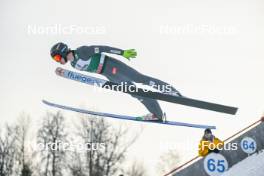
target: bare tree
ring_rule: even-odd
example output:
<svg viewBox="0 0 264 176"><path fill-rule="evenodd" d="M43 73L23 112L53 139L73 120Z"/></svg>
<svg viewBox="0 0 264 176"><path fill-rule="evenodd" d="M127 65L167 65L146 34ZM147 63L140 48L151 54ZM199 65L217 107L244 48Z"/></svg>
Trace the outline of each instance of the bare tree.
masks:
<svg viewBox="0 0 264 176"><path fill-rule="evenodd" d="M27 155L26 146L26 140L27 134L29 127L29 117L24 114L21 114L16 125L6 125L0 139L0 175L3 176L16 175L27 176L31 176L32 173L30 169L29 156Z"/></svg>
<svg viewBox="0 0 264 176"><path fill-rule="evenodd" d="M146 176L147 174L147 172L143 164L143 163L136 161L134 161L130 168L128 170L125 175L128 176Z"/></svg>
<svg viewBox="0 0 264 176"><path fill-rule="evenodd" d="M69 162L68 167L71 175L76 176L86 176L84 166L83 168L83 164L80 153L79 154L76 150L71 153L70 157L69 157L72 162Z"/></svg>
<svg viewBox="0 0 264 176"><path fill-rule="evenodd" d="M63 171L65 167L65 163L64 162L66 158L66 154L64 150L61 148L61 144L67 142L67 134L65 130L66 126L65 125L65 120L63 115L59 112L58 112L54 114L52 113L47 113L46 117L44 119L41 127L38 131L37 139L38 143L38 144L42 144L46 148L45 149L41 151L41 162L40 166L41 171L41 175L48 176L61 176L63 175Z"/></svg>
<svg viewBox="0 0 264 176"><path fill-rule="evenodd" d="M23 166L21 173L21 176L31 176L32 175L32 171L29 165L30 164L25 163Z"/></svg>
<svg viewBox="0 0 264 176"><path fill-rule="evenodd" d="M15 174L16 169L15 167L17 155L17 140L16 136L17 132L17 128L14 126L9 126L7 123L3 131L0 132L2 132L0 138L0 175L3 176L10 176L14 174Z"/></svg>
<svg viewBox="0 0 264 176"><path fill-rule="evenodd" d="M137 139L138 135L133 136L131 140L125 141L128 130L121 127L117 129L110 125L106 120L102 118L98 118L95 116L82 116L80 122L79 126L77 126L77 134L80 138L83 143L87 146L86 150L81 154L80 158L84 164L84 169L83 170L86 175L93 176L111 176L117 173L120 169L119 167L122 163L125 158L125 155L128 149Z"/></svg>
<svg viewBox="0 0 264 176"><path fill-rule="evenodd" d="M169 151L165 153L162 156L161 154L160 160L158 164L157 169L160 174L163 174L169 172L171 169L172 168L176 167L179 163L180 161L180 157L177 151L175 150L169 150Z"/></svg>
<svg viewBox="0 0 264 176"><path fill-rule="evenodd" d="M18 163L18 168L17 175L26 176L31 176L32 174L32 172L30 168L31 166L31 157L27 147L27 138L28 132L30 128L30 118L29 116L25 114L21 114L18 120L17 127L16 140L17 138L17 149L18 159L17 157Z"/></svg>

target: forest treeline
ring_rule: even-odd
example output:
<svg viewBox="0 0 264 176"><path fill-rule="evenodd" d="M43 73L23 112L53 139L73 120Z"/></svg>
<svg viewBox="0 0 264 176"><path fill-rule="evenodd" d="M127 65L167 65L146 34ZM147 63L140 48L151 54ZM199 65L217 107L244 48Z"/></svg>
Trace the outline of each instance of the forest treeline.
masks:
<svg viewBox="0 0 264 176"><path fill-rule="evenodd" d="M73 124L66 121L64 116L60 111L53 113L48 112L40 121L39 125L32 125L29 115L21 115L14 124L1 124L0 135L0 176L112 176L116 175L133 176L143 176L147 175L144 166L139 162L134 162L128 167L124 167L124 163L126 158L126 154L129 148L137 139L140 133L128 137L129 128L120 126L114 127L102 118L82 116L76 118Z"/></svg>

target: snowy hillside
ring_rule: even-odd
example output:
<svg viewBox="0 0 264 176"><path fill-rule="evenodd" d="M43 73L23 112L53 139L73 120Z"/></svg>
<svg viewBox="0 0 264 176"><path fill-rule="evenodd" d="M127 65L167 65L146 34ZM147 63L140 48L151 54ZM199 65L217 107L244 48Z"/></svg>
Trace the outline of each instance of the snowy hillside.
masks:
<svg viewBox="0 0 264 176"><path fill-rule="evenodd" d="M263 176L264 174L264 151L263 151L258 154L255 154L249 157L235 165L228 171L221 176Z"/></svg>

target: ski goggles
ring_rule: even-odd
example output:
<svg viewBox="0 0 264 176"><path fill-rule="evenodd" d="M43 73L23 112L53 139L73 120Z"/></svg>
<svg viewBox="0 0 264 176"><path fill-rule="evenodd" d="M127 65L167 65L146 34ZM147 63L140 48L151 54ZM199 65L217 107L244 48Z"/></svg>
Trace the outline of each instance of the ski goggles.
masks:
<svg viewBox="0 0 264 176"><path fill-rule="evenodd" d="M62 56L58 54L57 54L53 56L53 60L55 60L57 62L61 62L62 58Z"/></svg>

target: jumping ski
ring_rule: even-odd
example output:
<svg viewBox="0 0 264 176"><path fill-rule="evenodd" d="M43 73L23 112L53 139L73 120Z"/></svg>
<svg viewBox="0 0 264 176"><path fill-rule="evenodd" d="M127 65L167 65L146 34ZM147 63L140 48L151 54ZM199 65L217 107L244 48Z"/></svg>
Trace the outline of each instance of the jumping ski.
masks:
<svg viewBox="0 0 264 176"><path fill-rule="evenodd" d="M49 102L50 101L42 100L43 103L49 106L50 106L62 109L76 112L86 114L94 115L104 117L108 117L117 119L134 121L141 122L158 124L176 126L180 126L196 128L208 129L206 128L212 129L216 129L216 127L207 125L195 124L181 122L171 121L161 121L143 120L142 121L141 116L134 116L120 115L108 113L100 112L93 111L76 108L68 106L61 105Z"/></svg>
<svg viewBox="0 0 264 176"><path fill-rule="evenodd" d="M90 85L108 89L115 91L121 91L121 92L148 98L174 103L178 104L197 108L214 111L222 113L230 114L235 115L238 109L239 108L218 104L194 99L185 97L183 96L176 96L159 92L154 92L149 90L138 88L139 87L129 85L129 90L127 87L128 85L124 85L116 83L106 80L82 74L73 71L67 70L59 67L55 70L56 74L62 77L84 83Z"/></svg>

